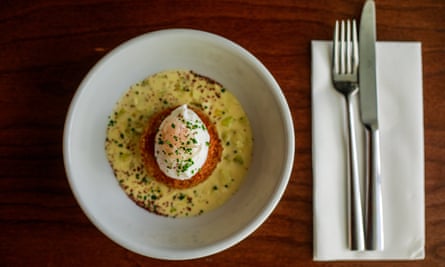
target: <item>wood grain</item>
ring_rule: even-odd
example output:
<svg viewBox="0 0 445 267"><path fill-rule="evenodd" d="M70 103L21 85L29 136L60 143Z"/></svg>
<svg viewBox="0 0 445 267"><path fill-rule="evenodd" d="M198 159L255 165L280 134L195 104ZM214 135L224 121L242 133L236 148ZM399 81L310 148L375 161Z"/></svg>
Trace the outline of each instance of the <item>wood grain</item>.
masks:
<svg viewBox="0 0 445 267"><path fill-rule="evenodd" d="M317 263L312 261L312 203L310 41L331 39L333 22L337 19L359 17L363 1L356 0L330 1L325 0L303 1L282 0L206 1L109 1L105 0L55 1L48 0L26 1L5 0L0 3L0 191L0 266L257 266L445 266L445 35L445 0L409 0L377 1L378 40L422 41L425 145L426 234L426 259L422 261L378 262L336 262ZM226 251L201 259L177 262L161 261L137 255L115 244L95 228L84 215L70 190L63 167L62 144L63 125L68 107L78 85L89 70L102 56L121 43L140 34L165 28L192 28L219 34L236 42L257 56L273 74L281 86L290 106L295 126L296 142L295 163L290 182L281 202L266 222L248 238Z"/></svg>

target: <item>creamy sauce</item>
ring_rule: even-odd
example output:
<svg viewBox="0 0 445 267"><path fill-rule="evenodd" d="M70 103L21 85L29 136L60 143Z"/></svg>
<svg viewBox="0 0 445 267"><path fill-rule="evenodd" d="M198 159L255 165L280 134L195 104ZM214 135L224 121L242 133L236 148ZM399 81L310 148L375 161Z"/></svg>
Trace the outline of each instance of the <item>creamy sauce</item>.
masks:
<svg viewBox="0 0 445 267"><path fill-rule="evenodd" d="M116 105L114 111L109 117L105 147L108 159L119 183L124 190L137 204L154 213L171 217L182 217L198 215L217 208L227 201L238 189L249 167L252 155L253 139L249 121L244 111L235 96L218 83L189 71L176 70L157 73L130 87ZM151 116L169 108L177 107L184 104L197 108L209 117L210 121L215 124L223 149L220 161L211 175L203 182L191 188L183 189L173 189L157 181L146 172L140 155L139 141L146 125Z"/></svg>

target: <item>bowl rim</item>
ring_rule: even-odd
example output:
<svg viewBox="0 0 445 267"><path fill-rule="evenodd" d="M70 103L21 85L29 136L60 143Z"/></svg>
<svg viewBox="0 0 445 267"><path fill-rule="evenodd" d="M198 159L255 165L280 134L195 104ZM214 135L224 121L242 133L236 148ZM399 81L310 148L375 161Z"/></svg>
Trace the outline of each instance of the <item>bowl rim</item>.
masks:
<svg viewBox="0 0 445 267"><path fill-rule="evenodd" d="M295 149L295 138L293 121L290 109L281 88L275 79L266 67L251 53L236 43L219 35L201 30L181 28L174 28L159 30L145 33L125 41L114 48L97 61L85 76L77 88L69 106L65 120L63 136L63 154L65 170L70 188L75 198L81 209L95 227L113 241L123 247L138 254L154 258L168 260L186 260L199 258L215 254L231 247L242 241L260 227L271 214L281 199L284 193L290 178L293 168ZM88 88L88 84L94 77L95 73L117 54L138 42L147 38L158 37L177 34L187 34L194 38L199 37L209 38L237 52L253 67L260 72L271 85L272 90L270 91L279 102L279 112L284 124L284 135L286 147L283 165L281 170L279 182L272 191L272 195L270 200L264 208L246 225L231 236L216 242L210 245L183 251L175 251L174 255L167 253L151 253L145 250L133 247L129 244L108 231L89 209L87 204L80 195L80 193L74 183L75 178L73 173L70 142L73 123L76 108L82 96Z"/></svg>

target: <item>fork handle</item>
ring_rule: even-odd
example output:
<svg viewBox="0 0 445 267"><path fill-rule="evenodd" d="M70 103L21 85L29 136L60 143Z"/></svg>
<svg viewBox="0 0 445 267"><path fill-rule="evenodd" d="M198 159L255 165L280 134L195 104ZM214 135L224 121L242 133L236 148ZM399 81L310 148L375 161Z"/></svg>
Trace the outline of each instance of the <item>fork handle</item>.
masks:
<svg viewBox="0 0 445 267"><path fill-rule="evenodd" d="M346 97L348 123L349 153L349 169L348 190L348 221L349 249L357 251L361 251L365 249L365 244L364 227L360 186L358 170L357 145L355 135L355 126L352 99L352 94L347 94Z"/></svg>
<svg viewBox="0 0 445 267"><path fill-rule="evenodd" d="M374 128L369 128L368 132L370 136L369 141L369 175L367 187L367 213L366 217L367 225L366 236L367 234L366 247L367 250L375 250L380 251L384 249L383 219L382 196L382 183L381 178L380 155L380 151L379 130Z"/></svg>

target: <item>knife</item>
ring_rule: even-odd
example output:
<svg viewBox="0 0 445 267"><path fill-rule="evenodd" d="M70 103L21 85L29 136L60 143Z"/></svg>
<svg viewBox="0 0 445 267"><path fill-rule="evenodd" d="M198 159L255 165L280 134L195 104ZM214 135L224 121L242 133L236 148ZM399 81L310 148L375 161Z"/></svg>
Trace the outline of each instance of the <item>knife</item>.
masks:
<svg viewBox="0 0 445 267"><path fill-rule="evenodd" d="M361 120L366 129L368 140L368 150L367 157L368 167L367 192L365 213L366 235L366 250L383 250L384 246L383 223L382 194L382 187L380 161L379 126L378 117L378 95L377 84L376 61L376 33L375 10L375 4L373 0L367 0L362 11L360 24L359 43L360 62L359 67L359 75L360 93L359 93L361 113Z"/></svg>

